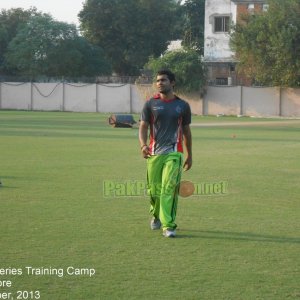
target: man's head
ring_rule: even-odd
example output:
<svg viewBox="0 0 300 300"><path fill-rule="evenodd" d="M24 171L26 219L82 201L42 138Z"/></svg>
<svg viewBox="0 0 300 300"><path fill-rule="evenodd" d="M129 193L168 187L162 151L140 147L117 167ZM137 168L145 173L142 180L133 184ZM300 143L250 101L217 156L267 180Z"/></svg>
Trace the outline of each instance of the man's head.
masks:
<svg viewBox="0 0 300 300"><path fill-rule="evenodd" d="M175 75L169 70L161 70L157 72L156 83L157 86L160 93L163 94L168 94L171 92L173 92L173 89L175 85Z"/></svg>
<svg viewBox="0 0 300 300"><path fill-rule="evenodd" d="M176 80L175 78L175 74L171 72L172 71L166 69L161 69L163 70L159 70L157 73L157 75L166 75L168 78L170 82L175 82Z"/></svg>

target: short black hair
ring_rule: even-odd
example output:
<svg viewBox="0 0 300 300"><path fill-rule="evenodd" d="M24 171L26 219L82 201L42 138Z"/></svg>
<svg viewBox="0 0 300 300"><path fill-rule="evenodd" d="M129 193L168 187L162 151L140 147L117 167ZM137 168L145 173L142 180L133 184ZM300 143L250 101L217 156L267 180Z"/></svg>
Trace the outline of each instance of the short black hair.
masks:
<svg viewBox="0 0 300 300"><path fill-rule="evenodd" d="M167 69L162 69L158 71L157 74L158 75L166 75L170 81L171 82L175 82L176 80L175 78L175 74L169 70Z"/></svg>

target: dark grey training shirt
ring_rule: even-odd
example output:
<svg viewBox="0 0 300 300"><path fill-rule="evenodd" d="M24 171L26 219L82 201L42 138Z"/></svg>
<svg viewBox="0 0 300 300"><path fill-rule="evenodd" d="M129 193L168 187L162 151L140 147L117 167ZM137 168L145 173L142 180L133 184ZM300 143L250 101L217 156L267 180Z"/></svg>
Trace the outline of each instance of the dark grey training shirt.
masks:
<svg viewBox="0 0 300 300"><path fill-rule="evenodd" d="M182 140L183 138L182 127L191 123L191 110L189 104L185 101L177 97L172 100L162 100L158 94L146 102L141 113L141 120L149 123L150 127L150 151L152 155L163 154L174 152L183 152L183 145Z"/></svg>

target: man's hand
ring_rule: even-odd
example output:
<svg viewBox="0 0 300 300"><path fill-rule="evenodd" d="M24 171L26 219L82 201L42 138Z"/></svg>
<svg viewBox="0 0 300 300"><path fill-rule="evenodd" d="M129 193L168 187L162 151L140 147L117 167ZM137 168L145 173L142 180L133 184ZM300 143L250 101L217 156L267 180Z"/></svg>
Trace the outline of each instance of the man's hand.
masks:
<svg viewBox="0 0 300 300"><path fill-rule="evenodd" d="M188 156L185 161L183 167L184 171L188 171L192 166L192 157Z"/></svg>
<svg viewBox="0 0 300 300"><path fill-rule="evenodd" d="M146 159L150 157L151 155L149 147L146 145L144 145L141 150L142 152L142 156Z"/></svg>

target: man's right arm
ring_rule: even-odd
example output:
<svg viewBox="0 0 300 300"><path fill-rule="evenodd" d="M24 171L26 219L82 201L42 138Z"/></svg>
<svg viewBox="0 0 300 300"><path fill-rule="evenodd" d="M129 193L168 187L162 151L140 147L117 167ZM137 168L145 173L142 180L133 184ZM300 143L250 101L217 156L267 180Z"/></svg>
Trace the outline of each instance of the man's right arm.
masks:
<svg viewBox="0 0 300 300"><path fill-rule="evenodd" d="M141 121L140 123L139 130L139 140L142 153L142 154L144 158L148 158L150 155L149 148L147 144L148 134L148 129L149 123L145 121Z"/></svg>
<svg viewBox="0 0 300 300"><path fill-rule="evenodd" d="M183 131L184 141L187 153L187 156L183 166L186 172L187 171L192 167L192 137L190 127L188 123L187 125L183 126Z"/></svg>

